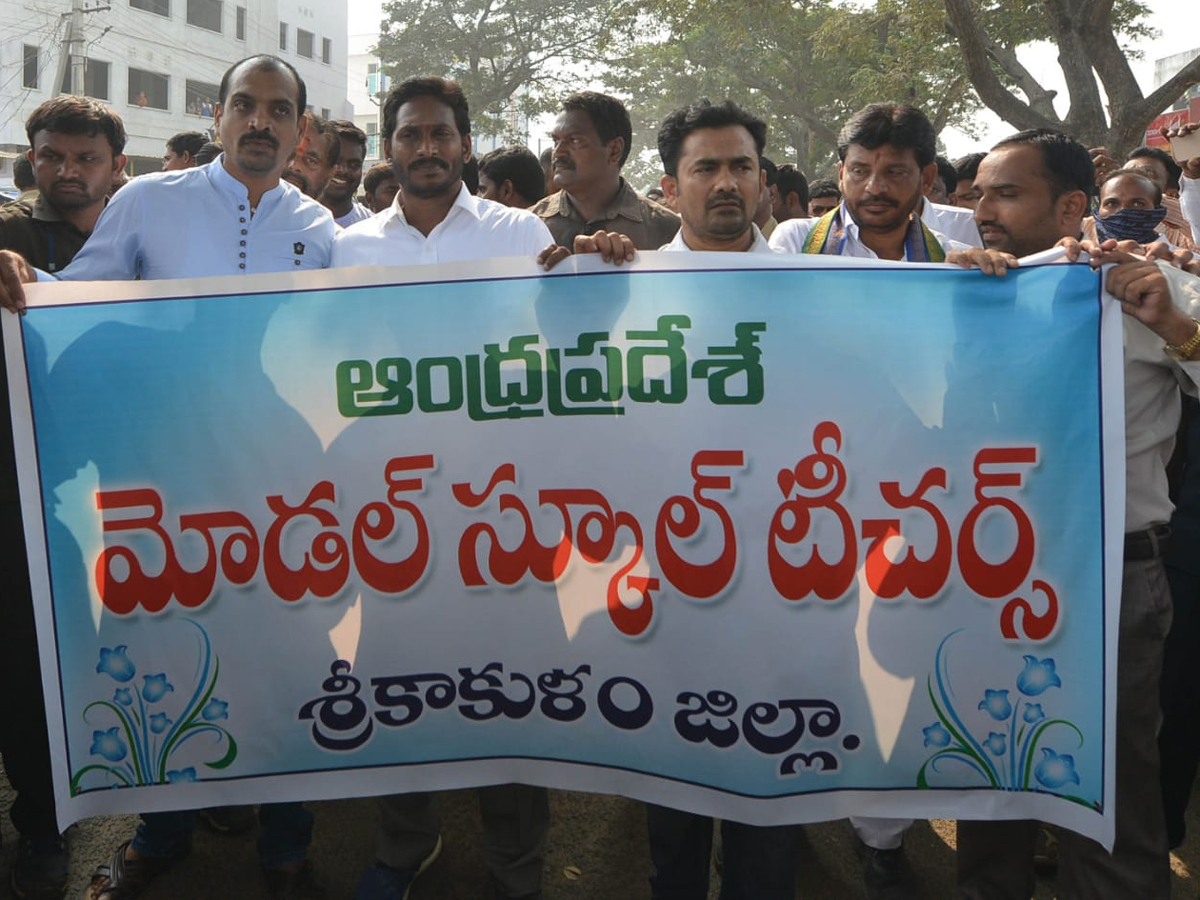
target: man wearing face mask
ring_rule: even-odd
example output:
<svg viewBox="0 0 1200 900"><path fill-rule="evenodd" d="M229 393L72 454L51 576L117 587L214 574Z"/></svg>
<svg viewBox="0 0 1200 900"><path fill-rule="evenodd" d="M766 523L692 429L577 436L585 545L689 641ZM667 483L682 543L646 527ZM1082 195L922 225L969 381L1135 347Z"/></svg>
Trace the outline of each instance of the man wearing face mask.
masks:
<svg viewBox="0 0 1200 900"><path fill-rule="evenodd" d="M1158 232L1158 227L1168 213L1162 205L1163 192L1161 188L1147 176L1133 169L1121 169L1113 172L1101 183L1098 216L1083 220L1084 237L1095 240L1132 240L1144 245L1157 242L1167 243L1173 250L1175 246Z"/></svg>

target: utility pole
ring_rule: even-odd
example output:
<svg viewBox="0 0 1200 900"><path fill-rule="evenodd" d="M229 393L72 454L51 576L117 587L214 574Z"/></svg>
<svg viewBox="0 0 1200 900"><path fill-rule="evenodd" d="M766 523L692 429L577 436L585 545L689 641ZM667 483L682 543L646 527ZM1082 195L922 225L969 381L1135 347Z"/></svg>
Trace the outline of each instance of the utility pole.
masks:
<svg viewBox="0 0 1200 900"><path fill-rule="evenodd" d="M83 24L84 14L110 10L111 6L102 6L84 7L85 0L72 0L71 12L63 13L61 17L68 20L66 33L62 42L61 55L54 92L54 97L66 93L82 94L84 92L86 69L86 56L84 43ZM70 84L64 89L68 71L70 74Z"/></svg>

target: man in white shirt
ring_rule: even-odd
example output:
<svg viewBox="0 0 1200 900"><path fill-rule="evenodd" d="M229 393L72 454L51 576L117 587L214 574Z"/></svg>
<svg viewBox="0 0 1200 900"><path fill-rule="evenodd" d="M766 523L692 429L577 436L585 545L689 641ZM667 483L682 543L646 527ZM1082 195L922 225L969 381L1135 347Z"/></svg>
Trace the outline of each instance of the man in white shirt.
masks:
<svg viewBox="0 0 1200 900"><path fill-rule="evenodd" d="M661 251L711 251L773 253L752 219L766 178L758 163L766 140L766 125L728 101L715 106L704 100L670 114L658 134L658 144L665 174L661 181L663 191L681 217L680 231ZM722 897L752 897L756 900L792 900L796 868L795 829L791 826L761 827L725 820L721 823L723 843ZM712 818L647 803L647 819L651 858L656 871L651 880L653 900L707 896L713 833Z"/></svg>
<svg viewBox="0 0 1200 900"><path fill-rule="evenodd" d="M337 133L339 147L338 158L319 200L331 211L338 226L345 228L374 214L354 199L362 180L363 168L367 150L367 135L352 122L345 120L339 120L330 123Z"/></svg>
<svg viewBox="0 0 1200 900"><path fill-rule="evenodd" d="M917 108L895 104L872 104L857 112L839 134L839 177L843 198L838 208L819 219L793 219L780 224L771 236L770 247L786 252L802 252L908 261L943 261L947 252L971 246L951 239L925 224L918 213L926 191L936 175L936 135L929 120Z"/></svg>
<svg viewBox="0 0 1200 900"><path fill-rule="evenodd" d="M22 284L38 277L68 280L114 280L183 278L263 272L286 272L328 266L335 227L328 211L279 179L284 165L304 131L305 84L292 66L275 57L263 55L236 62L221 79L215 125L226 151L208 166L147 175L130 182L107 206L88 241L67 267L52 276L37 272L16 255L0 250L0 305L17 312L26 305ZM156 878L188 854L196 811L145 814L133 839L118 846L108 861L97 868L87 896L93 900L128 900L141 894ZM323 896L306 862L313 816L297 802L261 806L260 858L271 897L310 900Z"/></svg>
<svg viewBox="0 0 1200 900"><path fill-rule="evenodd" d="M1125 554L1118 643L1116 742L1115 841L1111 855L1098 843L1061 829L1057 895L1066 898L1167 898L1170 894L1170 868L1158 776L1159 682L1163 645L1171 619L1171 602L1161 558L1169 539L1170 502L1164 465L1171 455L1180 413L1179 385L1195 395L1200 379L1200 279L1171 267L1113 252L1093 255L1095 263L1120 262L1108 275L1107 286L1127 315L1124 321L1126 443ZM1095 174L1087 148L1057 132L1038 129L1016 134L997 145L980 164L974 186L982 191L976 215L987 250L953 255L950 262L978 262L985 271L1000 275L1021 256L1041 251L1078 235ZM974 900L1030 897L1034 887L1032 861L1037 823L1027 821L959 821L957 857L960 896Z"/></svg>
<svg viewBox="0 0 1200 900"><path fill-rule="evenodd" d="M536 214L472 196L462 183L463 167L472 154L467 100L458 84L435 77L407 80L390 92L383 106L384 154L389 158L401 189L390 208L341 232L333 245L334 266L439 263L512 256L534 257L554 244L551 234ZM548 792L543 788L518 785L496 785L479 789L483 826L482 852L493 879L496 897L540 899L543 849L549 822ZM356 900L392 900L407 897L413 881L436 859L441 849L439 818L430 793L415 793L381 798L376 861L360 878Z"/></svg>

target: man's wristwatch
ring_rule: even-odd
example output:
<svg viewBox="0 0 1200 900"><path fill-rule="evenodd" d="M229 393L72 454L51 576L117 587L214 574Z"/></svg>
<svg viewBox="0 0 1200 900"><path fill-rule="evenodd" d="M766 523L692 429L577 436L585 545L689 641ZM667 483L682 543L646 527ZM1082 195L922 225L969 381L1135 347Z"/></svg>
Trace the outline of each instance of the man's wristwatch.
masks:
<svg viewBox="0 0 1200 900"><path fill-rule="evenodd" d="M1163 351L1171 358L1181 362L1192 361L1192 356L1200 345L1200 322L1192 317L1192 322L1196 325L1196 329L1188 340L1178 345L1164 345Z"/></svg>

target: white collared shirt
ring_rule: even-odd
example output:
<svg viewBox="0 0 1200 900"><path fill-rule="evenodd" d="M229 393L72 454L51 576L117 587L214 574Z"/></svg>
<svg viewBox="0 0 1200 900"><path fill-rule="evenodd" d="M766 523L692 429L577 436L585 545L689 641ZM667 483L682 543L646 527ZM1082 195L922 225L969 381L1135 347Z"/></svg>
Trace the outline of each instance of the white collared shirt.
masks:
<svg viewBox="0 0 1200 900"><path fill-rule="evenodd" d="M1174 448L1180 413L1179 386L1196 396L1200 383L1200 362L1176 362L1163 352L1164 340L1131 316L1123 314L1124 336L1126 446L1126 533L1169 522L1173 506L1168 495L1168 484L1165 468ZM1167 279L1173 304L1189 316L1200 318L1200 279L1160 261L1158 266Z"/></svg>
<svg viewBox="0 0 1200 900"><path fill-rule="evenodd" d="M758 226L752 222L753 238L752 242L745 252L758 253L771 253L776 252L770 246ZM681 227L674 239L670 242L660 247L660 251L674 252L676 251L693 252L692 248L688 246L684 240L683 230Z"/></svg>
<svg viewBox="0 0 1200 900"><path fill-rule="evenodd" d="M426 236L407 222L401 204L402 192L389 209L348 228L337 235L333 249L332 266L375 265L412 265L463 261L498 257L527 256L532 258L555 241L542 220L531 212L475 197L463 185L446 217Z"/></svg>
<svg viewBox="0 0 1200 900"><path fill-rule="evenodd" d="M182 170L149 174L133 179L114 196L100 216L93 233L73 261L55 276L66 280L118 280L180 278L302 270L328 267L335 228L330 212L285 181L263 194L252 216L247 188L224 168L223 155L206 165Z"/></svg>
<svg viewBox="0 0 1200 900"><path fill-rule="evenodd" d="M933 203L926 198L922 198L922 206L918 214L931 231L969 247L982 248L982 240L974 216L974 211L968 208Z"/></svg>
<svg viewBox="0 0 1200 900"><path fill-rule="evenodd" d="M815 218L798 218L787 220L779 224L773 233L769 241L771 248L779 252L801 253L808 234L819 220ZM840 254L848 257L878 259L877 254L861 241L860 230L844 203L841 205L846 237ZM947 254L953 251L970 249L969 245L953 240L926 223ZM904 262L907 261L907 248Z"/></svg>

